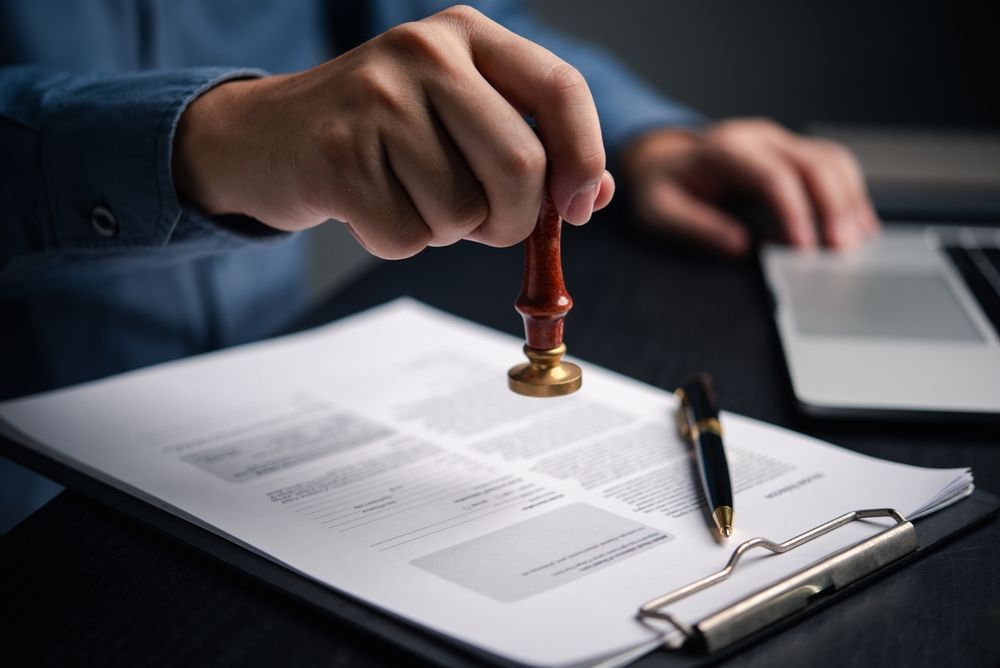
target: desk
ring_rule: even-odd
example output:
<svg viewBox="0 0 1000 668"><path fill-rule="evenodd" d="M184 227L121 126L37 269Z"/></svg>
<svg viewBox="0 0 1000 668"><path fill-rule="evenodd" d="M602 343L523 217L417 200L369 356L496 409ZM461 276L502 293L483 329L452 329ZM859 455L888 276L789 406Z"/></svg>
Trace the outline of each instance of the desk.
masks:
<svg viewBox="0 0 1000 668"><path fill-rule="evenodd" d="M344 628L115 511L68 491L0 540L0 665L28 663L146 665L413 665L412 658ZM705 369L715 375L721 404L730 410L802 431L868 454L914 464L939 467L972 465L981 488L1000 492L1000 426L903 425L819 422L797 416L761 278L754 262L728 263L643 241L618 229L615 214L605 214L583 229L568 228L563 238L566 282L576 301L565 330L571 354L662 388L674 388L690 370ZM994 519L859 593L726 661L728 666L997 665L1000 661L1000 521ZM498 250L463 243L450 249L431 249L410 261L381 264L322 306L302 326L319 324L405 294L465 317L520 336L520 320L511 306L520 289L521 249ZM650 655L640 665L656 666L658 655Z"/></svg>

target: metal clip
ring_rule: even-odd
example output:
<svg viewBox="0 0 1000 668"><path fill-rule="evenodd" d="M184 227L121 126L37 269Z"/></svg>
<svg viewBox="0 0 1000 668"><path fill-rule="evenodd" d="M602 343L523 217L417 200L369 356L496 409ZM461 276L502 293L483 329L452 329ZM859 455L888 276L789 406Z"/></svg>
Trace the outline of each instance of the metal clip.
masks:
<svg viewBox="0 0 1000 668"><path fill-rule="evenodd" d="M676 590L642 604L636 616L639 621L662 632L647 620L660 620L669 624L681 633L679 640L674 633L663 633L665 646L675 649L693 640L701 640L709 651L719 649L793 613L806 608L817 594L834 591L860 579L917 550L919 546L913 525L894 509L870 509L850 512L809 530L782 543L776 543L764 538L755 538L745 541L736 548L724 568ZM693 625L688 625L664 610L666 606L704 590L728 578L744 554L755 548L762 548L777 554L782 554L854 521L889 516L897 523L872 537L841 550L702 619Z"/></svg>

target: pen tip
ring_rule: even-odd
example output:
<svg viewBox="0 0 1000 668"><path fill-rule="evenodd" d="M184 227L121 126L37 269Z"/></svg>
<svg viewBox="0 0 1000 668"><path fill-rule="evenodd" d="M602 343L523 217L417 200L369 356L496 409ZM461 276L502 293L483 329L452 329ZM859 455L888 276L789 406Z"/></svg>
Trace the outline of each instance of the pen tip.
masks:
<svg viewBox="0 0 1000 668"><path fill-rule="evenodd" d="M730 506L719 506L712 511L712 518L719 532L728 538L733 534L734 509Z"/></svg>

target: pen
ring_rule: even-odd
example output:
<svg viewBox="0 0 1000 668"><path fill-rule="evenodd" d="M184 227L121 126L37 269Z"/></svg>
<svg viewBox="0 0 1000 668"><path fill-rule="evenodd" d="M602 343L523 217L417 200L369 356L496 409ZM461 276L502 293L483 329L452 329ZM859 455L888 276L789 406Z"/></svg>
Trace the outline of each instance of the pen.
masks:
<svg viewBox="0 0 1000 668"><path fill-rule="evenodd" d="M733 534L734 507L729 470L723 440L723 436L712 379L707 373L698 373L689 377L674 393L680 401L677 413L678 428L683 436L691 441L695 449L701 481L711 515L720 533L727 538Z"/></svg>

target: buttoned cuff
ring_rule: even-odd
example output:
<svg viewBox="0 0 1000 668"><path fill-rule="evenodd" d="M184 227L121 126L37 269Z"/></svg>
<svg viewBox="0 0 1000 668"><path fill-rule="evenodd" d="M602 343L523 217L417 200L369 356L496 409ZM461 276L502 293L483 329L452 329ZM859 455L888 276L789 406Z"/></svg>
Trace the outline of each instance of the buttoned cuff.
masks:
<svg viewBox="0 0 1000 668"><path fill-rule="evenodd" d="M53 237L61 250L75 251L165 247L175 235L189 242L203 233L207 242L228 246L239 245L243 234L214 228L211 220L192 213L184 216L174 188L171 170L171 152L177 124L186 107L202 93L225 81L262 76L266 73L250 69L197 68L181 70L166 70L109 77L75 78L47 92L49 111L41 137L41 155ZM249 234L247 242L259 235Z"/></svg>

